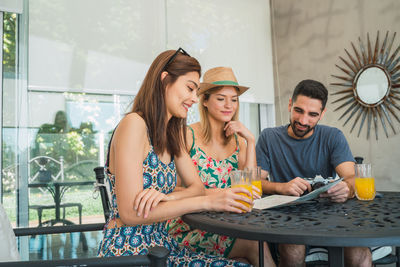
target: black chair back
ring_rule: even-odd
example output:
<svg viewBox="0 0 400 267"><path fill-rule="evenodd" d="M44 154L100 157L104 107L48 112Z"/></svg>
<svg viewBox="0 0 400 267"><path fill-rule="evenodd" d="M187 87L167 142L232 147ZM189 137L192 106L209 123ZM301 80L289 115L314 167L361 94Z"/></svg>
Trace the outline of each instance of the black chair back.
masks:
<svg viewBox="0 0 400 267"><path fill-rule="evenodd" d="M97 183L97 186L101 196L102 203L104 216L106 221L108 220L111 210L111 206L109 196L105 182L105 180L104 167L95 167L94 170Z"/></svg>
<svg viewBox="0 0 400 267"><path fill-rule="evenodd" d="M45 260L16 261L10 262L0 262L0 267L9 267L13 266L18 267L26 267L24 266L37 267L76 266L96 267L111 266L141 266L162 267L167 266L166 261L170 252L166 248L157 246L150 248L147 255L138 255L114 257L106 257L102 258L98 257L69 259ZM28 236L40 234L40 235L47 234L53 234L79 232L90 231L98 231L103 229L104 224L89 224L85 225L52 226L48 227L20 228L13 229L16 236Z"/></svg>
<svg viewBox="0 0 400 267"><path fill-rule="evenodd" d="M105 258L97 258L97 260L88 259L84 261L85 266L141 266L166 266L166 261L168 257L169 253L168 249L164 247L152 247L149 251L148 256L139 256L141 255L134 256L118 257ZM96 178L98 190L100 192L105 220L107 222L109 215L111 211L111 203L109 197L109 193L105 182L105 178L104 167L95 167L94 170ZM80 262L79 261L73 262L73 260L69 260L71 261L67 263L72 265ZM103 262L106 258L108 262ZM121 258L125 258L123 262ZM102 265L98 264L102 262Z"/></svg>

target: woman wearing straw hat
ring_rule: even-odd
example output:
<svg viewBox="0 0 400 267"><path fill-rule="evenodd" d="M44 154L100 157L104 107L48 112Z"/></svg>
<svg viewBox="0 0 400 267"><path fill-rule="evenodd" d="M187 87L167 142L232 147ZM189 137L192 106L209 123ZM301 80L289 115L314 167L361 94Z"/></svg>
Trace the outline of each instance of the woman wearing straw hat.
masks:
<svg viewBox="0 0 400 267"><path fill-rule="evenodd" d="M200 121L189 126L187 132L187 148L193 162L196 166L206 190L206 195L225 194L229 193L231 183L230 174L233 170L256 167L255 136L238 120L239 110L239 96L250 88L239 85L231 67L216 67L205 72L203 81L198 92L199 98ZM182 246L186 246L197 252L232 258L239 258L258 267L258 243L254 241L233 238L210 233L196 229L192 229L179 218L169 221L167 227L169 231ZM265 253L266 257L265 262L268 266L275 266L266 245Z"/></svg>

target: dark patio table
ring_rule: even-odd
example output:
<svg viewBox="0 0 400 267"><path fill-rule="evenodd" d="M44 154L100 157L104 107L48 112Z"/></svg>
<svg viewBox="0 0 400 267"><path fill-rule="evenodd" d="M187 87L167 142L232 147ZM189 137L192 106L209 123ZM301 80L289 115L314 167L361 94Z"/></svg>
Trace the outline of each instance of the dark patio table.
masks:
<svg viewBox="0 0 400 267"><path fill-rule="evenodd" d="M260 253L260 264L263 259L263 242L301 244L327 247L329 254L329 266L344 266L344 247L389 246L400 246L400 192L381 192L382 196L372 201L360 201L356 199L349 200L345 203L333 203L325 199L320 199L308 203L264 210L254 210L250 213L240 214L217 212L204 212L184 215L182 219L192 227L210 232L234 237L259 241ZM399 267L399 247L397 250L398 265Z"/></svg>
<svg viewBox="0 0 400 267"><path fill-rule="evenodd" d="M55 206L55 219L50 220L48 224L53 225L60 222L64 224L70 225L74 224L70 221L65 219L61 219L60 214L61 205L62 199L65 193L71 186L94 185L94 181L87 181L62 181L52 182L54 181L48 182L38 182L30 183L27 187L34 188L46 188L51 194L53 198Z"/></svg>
<svg viewBox="0 0 400 267"><path fill-rule="evenodd" d="M55 218L40 224L47 224L51 226L58 224L56 223L61 223L64 225L73 225L73 222L64 218L61 218L60 214L62 199L66 191L73 186L93 185L95 181L86 180L88 181L60 181L40 182L36 182L28 184L28 187L33 188L46 188L50 192L52 196L54 201L55 213ZM81 239L84 252L88 249L87 241L85 235L81 232ZM75 205L79 205L81 204L69 203Z"/></svg>

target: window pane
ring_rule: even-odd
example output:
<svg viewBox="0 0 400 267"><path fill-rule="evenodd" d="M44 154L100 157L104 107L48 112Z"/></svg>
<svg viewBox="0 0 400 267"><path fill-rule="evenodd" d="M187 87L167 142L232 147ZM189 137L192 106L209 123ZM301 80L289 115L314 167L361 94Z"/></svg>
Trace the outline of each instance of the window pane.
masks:
<svg viewBox="0 0 400 267"><path fill-rule="evenodd" d="M3 56L3 75L2 88L3 92L2 103L2 158L1 200L9 218L13 225L16 225L16 205L17 201L16 197L17 175L17 155L18 151L17 138L18 134L17 121L17 79L17 64L16 60L17 46L17 33L18 25L17 14L3 12L3 37L2 35L3 44L2 50Z"/></svg>
<svg viewBox="0 0 400 267"><path fill-rule="evenodd" d="M51 92L34 90L29 92L29 134L30 154L29 175L30 183L39 182L43 179L54 179L69 182L95 181L93 167L104 166L108 142L114 128L121 118L129 110L133 96L108 95L73 93ZM62 203L82 203L82 223L100 222L104 221L100 199L93 200L93 184L72 186L60 188L66 190L62 198ZM29 205L44 205L52 202L53 197L46 188L36 187L30 188ZM79 208L69 207L60 217L60 223L63 219L79 224ZM41 221L43 222L54 218L54 209L43 210ZM38 224L39 215L36 209L30 209L29 219L32 224ZM39 166L41 162L35 162L35 158L39 160L44 156L49 160L54 161L54 165L49 163ZM58 176L60 169L58 162L62 162L62 173ZM44 166L49 173L40 170ZM46 105L49 101L52 105Z"/></svg>

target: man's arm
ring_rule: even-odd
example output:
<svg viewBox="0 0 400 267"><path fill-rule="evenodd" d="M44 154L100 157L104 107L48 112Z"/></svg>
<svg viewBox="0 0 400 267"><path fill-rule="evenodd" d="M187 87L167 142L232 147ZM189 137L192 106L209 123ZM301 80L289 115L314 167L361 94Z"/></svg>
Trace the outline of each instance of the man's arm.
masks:
<svg viewBox="0 0 400 267"><path fill-rule="evenodd" d="M336 173L341 177L343 177L343 181L346 182L347 185L349 189L348 198L353 198L355 195L355 163L351 161L347 162L344 162L338 165L335 169Z"/></svg>
<svg viewBox="0 0 400 267"><path fill-rule="evenodd" d="M334 202L344 202L348 199L354 197L355 193L355 179L354 162L350 161L346 161L339 164L335 169L336 173L344 180L333 187L329 189L326 193L320 195L320 197L328 197Z"/></svg>
<svg viewBox="0 0 400 267"><path fill-rule="evenodd" d="M331 149L331 164L335 166L335 171L339 176L343 178L343 181L339 183L335 186L331 188L324 194L319 195L322 197L328 197L334 202L344 202L348 199L354 197L354 191L355 185L354 178L355 174L354 165L354 159L347 141L342 131L337 129L337 133L335 133L334 138L329 139L333 141L330 143Z"/></svg>

